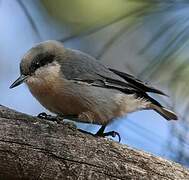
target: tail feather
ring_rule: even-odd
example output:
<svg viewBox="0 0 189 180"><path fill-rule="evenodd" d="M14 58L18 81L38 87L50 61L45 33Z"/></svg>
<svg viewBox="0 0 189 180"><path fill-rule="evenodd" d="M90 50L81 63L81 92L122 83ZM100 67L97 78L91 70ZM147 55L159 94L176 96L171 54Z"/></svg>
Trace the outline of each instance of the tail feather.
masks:
<svg viewBox="0 0 189 180"><path fill-rule="evenodd" d="M178 118L176 114L172 111L168 109L167 109L164 107L160 107L156 105L152 104L151 105L152 110L153 109L166 119L169 120L178 120Z"/></svg>

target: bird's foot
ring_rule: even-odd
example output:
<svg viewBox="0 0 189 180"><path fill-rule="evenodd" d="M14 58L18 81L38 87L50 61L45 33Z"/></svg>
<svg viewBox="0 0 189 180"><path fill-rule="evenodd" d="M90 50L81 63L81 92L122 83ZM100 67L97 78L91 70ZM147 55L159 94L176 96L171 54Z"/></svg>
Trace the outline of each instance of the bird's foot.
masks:
<svg viewBox="0 0 189 180"><path fill-rule="evenodd" d="M60 123L61 119L60 117L56 116L49 115L44 112L40 113L36 116L41 119L45 119L50 121L54 121L55 122Z"/></svg>
<svg viewBox="0 0 189 180"><path fill-rule="evenodd" d="M92 132L85 131L81 129L77 129L81 132L84 133L91 135L95 137L103 137L110 136L114 138L114 137L118 136L119 140L119 143L121 141L121 137L119 133L115 131L110 131L105 133L103 132L104 130L103 125L96 134L90 133Z"/></svg>
<svg viewBox="0 0 189 180"><path fill-rule="evenodd" d="M50 121L54 121L58 123L60 123L60 121L62 121L64 119L70 119L70 120L78 118L78 116L76 115L64 115L58 116L60 115L56 116L49 115L44 112L40 113L39 113L37 117L41 119L45 119Z"/></svg>
<svg viewBox="0 0 189 180"><path fill-rule="evenodd" d="M101 133L98 133L98 132L94 135L98 137L103 137L110 136L114 138L117 136L118 136L119 142L121 141L121 137L119 133L115 131L111 131L104 133L105 132Z"/></svg>
<svg viewBox="0 0 189 180"><path fill-rule="evenodd" d="M104 124L102 127L101 125L101 127L95 135L96 136L103 137L110 136L114 138L114 137L118 136L119 140L119 143L121 141L121 137L119 133L115 131L110 131L105 133L104 131L106 127Z"/></svg>

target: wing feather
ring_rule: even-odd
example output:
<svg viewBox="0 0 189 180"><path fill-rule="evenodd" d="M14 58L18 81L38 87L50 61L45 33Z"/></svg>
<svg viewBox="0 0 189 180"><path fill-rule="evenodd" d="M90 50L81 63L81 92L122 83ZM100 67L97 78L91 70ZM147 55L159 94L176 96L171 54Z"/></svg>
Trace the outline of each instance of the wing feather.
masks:
<svg viewBox="0 0 189 180"><path fill-rule="evenodd" d="M92 86L97 86L103 88L116 89L127 94L136 94L136 96L143 97L148 99L148 94L147 96L146 92L151 92L159 94L165 95L164 93L148 85L137 79L133 76L116 70L107 68L106 66L99 62L94 58L86 54L76 50L66 49L66 52L64 52L63 56L59 56L61 57L59 61L62 65L61 68L63 74L66 79L71 80L77 82L84 82Z"/></svg>
<svg viewBox="0 0 189 180"><path fill-rule="evenodd" d="M109 70L113 72L118 75L124 79L128 82L132 84L136 87L142 90L142 91L155 93L167 96L165 93L151 86L146 83L145 83L131 75L123 72L121 72L117 70L109 68Z"/></svg>

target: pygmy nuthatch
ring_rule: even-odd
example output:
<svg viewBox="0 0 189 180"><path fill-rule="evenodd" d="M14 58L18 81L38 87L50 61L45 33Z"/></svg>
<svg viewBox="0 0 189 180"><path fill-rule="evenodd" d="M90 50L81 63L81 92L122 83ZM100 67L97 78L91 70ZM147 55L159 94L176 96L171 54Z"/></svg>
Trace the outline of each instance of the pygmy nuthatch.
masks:
<svg viewBox="0 0 189 180"><path fill-rule="evenodd" d="M78 121L102 125L101 134L102 135L106 125L116 118L138 110L147 109L152 109L156 111L166 119L169 120L177 120L176 114L162 106L161 104L147 94L149 92L164 95L164 93L146 84L129 74L113 69L111 69L102 64L94 58L80 51L65 48L60 42L54 41L47 41L39 44L29 50L23 58L20 64L20 70L21 76L9 87L11 88L15 87L24 82L26 83L30 91L37 100L46 108L50 111L58 115L78 115Z"/></svg>

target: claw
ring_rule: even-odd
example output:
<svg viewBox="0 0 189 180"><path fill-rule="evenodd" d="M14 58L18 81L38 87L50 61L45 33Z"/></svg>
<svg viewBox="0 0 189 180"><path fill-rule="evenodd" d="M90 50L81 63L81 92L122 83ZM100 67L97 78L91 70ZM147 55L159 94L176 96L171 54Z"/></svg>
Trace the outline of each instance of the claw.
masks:
<svg viewBox="0 0 189 180"><path fill-rule="evenodd" d="M111 131L106 133L104 133L101 131L102 129L95 134L92 133L81 129L78 129L80 132L91 135L95 137L103 137L110 136L114 138L114 137L118 136L119 142L121 141L121 137L119 133L115 131Z"/></svg>
<svg viewBox="0 0 189 180"><path fill-rule="evenodd" d="M61 120L56 116L48 115L44 112L40 113L36 116L41 119L45 119L51 121L56 121L57 123Z"/></svg>
<svg viewBox="0 0 189 180"><path fill-rule="evenodd" d="M109 131L111 132L103 133L101 136L103 137L110 136L114 138L117 136L118 136L119 142L121 141L121 137L119 133L115 131Z"/></svg>
<svg viewBox="0 0 189 180"><path fill-rule="evenodd" d="M60 115L55 116L49 115L44 112L40 113L36 116L41 119L45 119L51 121L56 121L58 123L64 119L68 119L72 120L73 119L77 119L78 117L78 115L62 115L58 116Z"/></svg>
<svg viewBox="0 0 189 180"><path fill-rule="evenodd" d="M42 119L46 119L48 115L44 112L40 113L37 115L37 117Z"/></svg>

